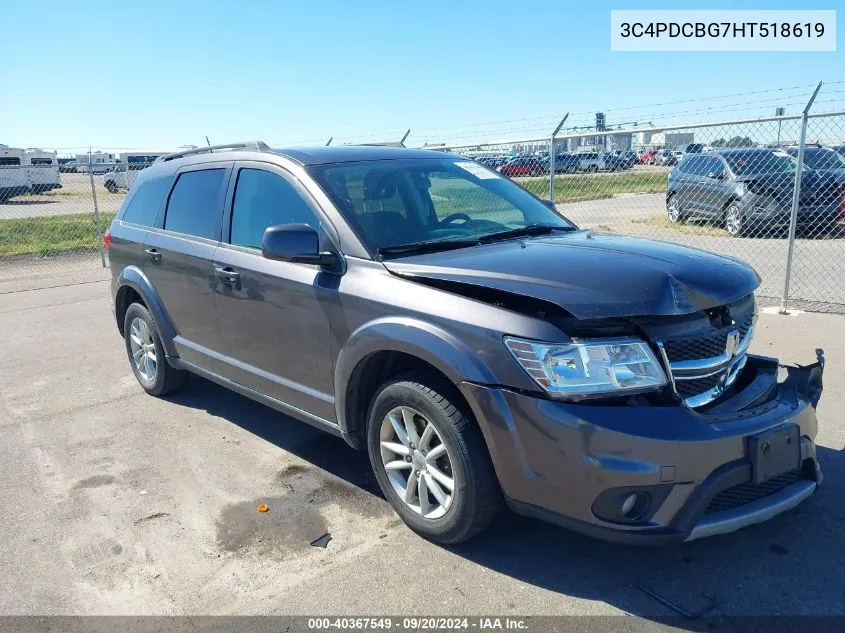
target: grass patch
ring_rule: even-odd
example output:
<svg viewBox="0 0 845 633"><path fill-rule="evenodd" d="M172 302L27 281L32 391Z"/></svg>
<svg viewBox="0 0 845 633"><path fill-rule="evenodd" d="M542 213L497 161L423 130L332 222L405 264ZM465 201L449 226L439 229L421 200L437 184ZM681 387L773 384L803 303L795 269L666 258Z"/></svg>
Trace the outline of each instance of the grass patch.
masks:
<svg viewBox="0 0 845 633"><path fill-rule="evenodd" d="M693 235L718 236L724 237L729 234L723 229L703 221L688 220L683 224L676 224L671 222L666 215L661 214L657 214L644 219L637 219L631 220L631 224L643 224L664 230Z"/></svg>
<svg viewBox="0 0 845 633"><path fill-rule="evenodd" d="M607 198L613 195L628 193L656 193L665 192L667 188L667 172L659 171L630 171L593 174L584 174L562 175L555 177L555 203L572 202ZM548 183L544 189L548 192Z"/></svg>
<svg viewBox="0 0 845 633"><path fill-rule="evenodd" d="M99 245L93 212L69 215L10 219L0 220L0 257L30 254L50 255L73 250L94 249ZM114 213L100 213L100 231L105 232L114 217Z"/></svg>

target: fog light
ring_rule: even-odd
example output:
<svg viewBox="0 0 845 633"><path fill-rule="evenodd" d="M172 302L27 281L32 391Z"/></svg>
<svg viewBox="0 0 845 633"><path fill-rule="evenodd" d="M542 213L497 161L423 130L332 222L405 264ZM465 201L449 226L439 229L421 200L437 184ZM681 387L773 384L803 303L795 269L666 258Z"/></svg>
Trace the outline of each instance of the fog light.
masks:
<svg viewBox="0 0 845 633"><path fill-rule="evenodd" d="M627 517L633 515L636 508L638 499L638 495L634 493L627 496L624 500L621 507L622 514Z"/></svg>
<svg viewBox="0 0 845 633"><path fill-rule="evenodd" d="M592 506L593 513L596 517L605 521L630 524L648 522L666 498L673 487L672 483L664 483L655 485L622 487L608 489L604 491L597 497Z"/></svg>

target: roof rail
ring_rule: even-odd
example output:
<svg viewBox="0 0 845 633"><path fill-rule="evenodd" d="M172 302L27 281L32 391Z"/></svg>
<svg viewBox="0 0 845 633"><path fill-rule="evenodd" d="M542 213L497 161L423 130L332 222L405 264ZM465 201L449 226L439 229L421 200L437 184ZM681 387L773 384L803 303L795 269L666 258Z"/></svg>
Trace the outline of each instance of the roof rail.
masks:
<svg viewBox="0 0 845 633"><path fill-rule="evenodd" d="M188 156L224 150L233 150L242 149L260 151L269 151L269 146L265 143L261 141L249 141L247 142L233 143L203 147L199 147L165 155L159 157L153 162L164 162Z"/></svg>

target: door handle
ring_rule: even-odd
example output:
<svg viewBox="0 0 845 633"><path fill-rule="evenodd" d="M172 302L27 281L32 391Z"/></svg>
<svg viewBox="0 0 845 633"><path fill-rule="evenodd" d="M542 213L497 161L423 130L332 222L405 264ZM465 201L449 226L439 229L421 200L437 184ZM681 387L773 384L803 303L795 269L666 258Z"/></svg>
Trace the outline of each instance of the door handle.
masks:
<svg viewBox="0 0 845 633"><path fill-rule="evenodd" d="M224 267L214 266L214 272L217 277L221 279L225 282L232 283L237 283L240 278L240 274L230 267Z"/></svg>
<svg viewBox="0 0 845 633"><path fill-rule="evenodd" d="M156 262L161 261L162 255L157 249L153 248L148 248L150 249L145 249L144 253L150 261Z"/></svg>

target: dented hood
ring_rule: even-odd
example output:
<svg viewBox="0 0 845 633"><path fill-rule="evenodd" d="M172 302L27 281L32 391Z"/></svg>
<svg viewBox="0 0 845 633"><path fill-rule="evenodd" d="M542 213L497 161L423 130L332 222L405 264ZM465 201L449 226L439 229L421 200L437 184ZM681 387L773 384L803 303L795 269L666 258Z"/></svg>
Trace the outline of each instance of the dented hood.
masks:
<svg viewBox="0 0 845 633"><path fill-rule="evenodd" d="M552 302L562 307L578 318L590 318L685 314L731 302L748 294L758 287L760 278L750 266L738 260L695 249L658 241L584 231L514 240L486 245L414 256L383 262L390 272L411 279L431 279L454 284L450 290L460 295L462 284L490 288Z"/></svg>

